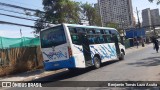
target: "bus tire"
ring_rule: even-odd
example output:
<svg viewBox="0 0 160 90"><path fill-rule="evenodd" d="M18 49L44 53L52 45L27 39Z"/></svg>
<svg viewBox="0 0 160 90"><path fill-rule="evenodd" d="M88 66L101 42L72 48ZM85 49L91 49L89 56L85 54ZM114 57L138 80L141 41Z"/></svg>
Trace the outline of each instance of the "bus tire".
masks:
<svg viewBox="0 0 160 90"><path fill-rule="evenodd" d="M93 58L94 62L94 66L96 69L100 68L101 64L100 58L96 56Z"/></svg>
<svg viewBox="0 0 160 90"><path fill-rule="evenodd" d="M124 60L124 53L122 51L119 58L119 60Z"/></svg>

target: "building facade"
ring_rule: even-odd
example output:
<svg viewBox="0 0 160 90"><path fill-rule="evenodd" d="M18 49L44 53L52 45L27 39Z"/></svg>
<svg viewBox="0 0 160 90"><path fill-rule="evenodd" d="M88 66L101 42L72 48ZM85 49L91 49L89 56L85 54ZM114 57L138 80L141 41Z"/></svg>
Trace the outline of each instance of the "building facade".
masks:
<svg viewBox="0 0 160 90"><path fill-rule="evenodd" d="M160 20L159 9L154 9L152 10L151 11L151 17L152 25L160 25Z"/></svg>
<svg viewBox="0 0 160 90"><path fill-rule="evenodd" d="M123 29L128 28L133 26L133 16L132 1L130 0L98 0L99 9L100 11L99 10L102 19L103 25L104 26L108 23L115 23L119 26L117 27Z"/></svg>
<svg viewBox="0 0 160 90"><path fill-rule="evenodd" d="M143 19L142 23L142 27L147 27L152 25L151 19L151 15L150 8L148 8L143 10L142 11L142 21Z"/></svg>
<svg viewBox="0 0 160 90"><path fill-rule="evenodd" d="M143 10L142 11L142 21L143 19L142 26L145 27L150 27L160 25L160 20L159 9L156 9L150 10L150 8L148 8Z"/></svg>
<svg viewBox="0 0 160 90"><path fill-rule="evenodd" d="M156 34L160 35L160 31L159 33L158 29L155 28L160 27L160 20L159 9L152 9L152 10L149 8L146 9L142 10L142 27L145 28L146 32L146 36L149 37L157 35Z"/></svg>

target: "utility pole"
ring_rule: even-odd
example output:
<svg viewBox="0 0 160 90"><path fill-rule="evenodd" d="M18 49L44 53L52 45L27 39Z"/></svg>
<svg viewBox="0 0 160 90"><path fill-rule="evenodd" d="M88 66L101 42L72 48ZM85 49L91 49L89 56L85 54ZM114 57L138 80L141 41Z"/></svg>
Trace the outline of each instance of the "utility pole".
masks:
<svg viewBox="0 0 160 90"><path fill-rule="evenodd" d="M136 6L136 10L138 21L138 27L141 28L139 16L139 12Z"/></svg>
<svg viewBox="0 0 160 90"><path fill-rule="evenodd" d="M20 28L20 35L22 39L22 30Z"/></svg>
<svg viewBox="0 0 160 90"><path fill-rule="evenodd" d="M20 28L20 32L21 40L21 46L23 46L23 41L22 34L22 30Z"/></svg>

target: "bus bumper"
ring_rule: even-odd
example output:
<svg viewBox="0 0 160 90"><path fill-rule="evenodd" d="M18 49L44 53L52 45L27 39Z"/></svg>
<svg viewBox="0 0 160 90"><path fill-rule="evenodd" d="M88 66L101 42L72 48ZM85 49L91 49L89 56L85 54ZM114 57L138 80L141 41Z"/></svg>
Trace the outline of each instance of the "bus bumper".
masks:
<svg viewBox="0 0 160 90"><path fill-rule="evenodd" d="M44 69L47 71L55 70L59 69L68 68L75 68L76 67L75 62L75 58L73 57L69 58L68 60L64 60L53 62L44 62Z"/></svg>

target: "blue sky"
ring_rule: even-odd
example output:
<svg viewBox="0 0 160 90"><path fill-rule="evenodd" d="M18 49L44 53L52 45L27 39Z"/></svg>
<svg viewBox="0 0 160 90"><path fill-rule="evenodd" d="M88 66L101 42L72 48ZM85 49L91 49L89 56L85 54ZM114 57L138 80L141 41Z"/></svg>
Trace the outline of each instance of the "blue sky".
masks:
<svg viewBox="0 0 160 90"><path fill-rule="evenodd" d="M35 30L31 28L28 28L20 26L14 26L2 24L0 24L0 36L15 38L19 38L20 36L20 29L22 30L23 36L28 37L34 37L33 33L31 33ZM28 8L37 9L43 10L42 1L43 0L0 0L0 2L11 4L12 4ZM132 0L134 14L135 14L135 10L137 6L139 10L140 11L147 8L155 9L156 8L160 8L160 5L156 5L155 1L154 3L149 3L148 0ZM0 14L0 21L6 21L10 22L26 24L27 25L32 25L33 27L34 23L35 22L31 21L24 20L12 18L4 16L1 16ZM17 15L15 16L20 16L28 18L34 18L36 17L32 17L16 14L3 11L0 10L0 13L6 14ZM97 2L97 0L73 0L76 1L80 1L84 3L86 2L93 3L93 4ZM10 10L17 11L17 9L12 9L7 7L1 6L0 9L5 9ZM141 18L142 18L141 16L141 12L139 13L140 17ZM20 9L19 12L21 12Z"/></svg>

